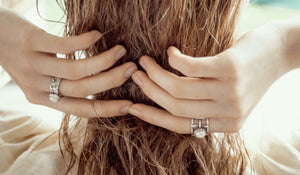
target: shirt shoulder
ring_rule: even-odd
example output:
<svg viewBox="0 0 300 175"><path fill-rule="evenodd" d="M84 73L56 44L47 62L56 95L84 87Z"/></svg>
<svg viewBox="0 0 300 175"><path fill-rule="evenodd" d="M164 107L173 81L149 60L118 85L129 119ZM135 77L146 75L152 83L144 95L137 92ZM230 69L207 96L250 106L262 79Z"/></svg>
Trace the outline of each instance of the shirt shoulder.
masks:
<svg viewBox="0 0 300 175"><path fill-rule="evenodd" d="M35 117L30 116L22 113L10 111L6 111L0 110L0 174L7 175L29 174L33 175L44 174L61 174L58 172L62 172L64 163L61 155L58 143L58 136L53 129L48 128L42 121Z"/></svg>
<svg viewBox="0 0 300 175"><path fill-rule="evenodd" d="M277 175L283 175L281 174L290 175L300 175L300 127L299 129L292 131L288 137L284 138L277 136L274 134L269 134L265 136L261 145L258 151L253 155L252 160L252 164L257 174L262 175L268 174Z"/></svg>

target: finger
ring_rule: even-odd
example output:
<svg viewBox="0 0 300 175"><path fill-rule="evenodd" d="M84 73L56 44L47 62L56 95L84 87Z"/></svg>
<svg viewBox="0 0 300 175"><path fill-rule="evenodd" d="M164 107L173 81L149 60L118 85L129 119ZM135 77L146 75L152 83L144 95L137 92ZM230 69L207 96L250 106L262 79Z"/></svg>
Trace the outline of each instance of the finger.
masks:
<svg viewBox="0 0 300 175"><path fill-rule="evenodd" d="M200 57L196 58L182 54L178 49L172 46L168 49L169 60L169 64L175 69L179 71L183 74L190 77L200 77L213 78L217 78L225 74L227 70L227 65L226 65L223 60L224 59L220 59L216 56L208 57Z"/></svg>
<svg viewBox="0 0 300 175"><path fill-rule="evenodd" d="M88 118L97 117L111 117L122 116L128 113L128 110L132 103L131 101L123 100L115 100L107 101L95 100L83 99L68 97L61 97L59 101L55 103L51 102L49 99L49 94L44 92L42 92L36 97L37 99L33 102L39 104L40 104L56 109L65 113L73 114L74 115L80 117Z"/></svg>
<svg viewBox="0 0 300 175"><path fill-rule="evenodd" d="M133 73L137 70L137 66L132 62L129 62L110 70L106 72L101 73L97 75L82 79L78 81L66 80L61 82L60 91L61 93L66 96L79 97L85 97L89 95L98 93L106 91L113 88L121 86L124 82L128 80Z"/></svg>
<svg viewBox="0 0 300 175"><path fill-rule="evenodd" d="M219 106L214 101L210 100L193 100L179 99L172 96L167 92L154 83L144 72L140 71L136 71L132 76L132 78L136 84L140 86L142 90L148 97L171 113L177 116L187 117L188 118L192 116L198 117L200 118L204 115L207 117L215 117L219 116L219 112L218 108Z"/></svg>
<svg viewBox="0 0 300 175"><path fill-rule="evenodd" d="M221 82L215 79L205 79L186 77L180 77L164 69L156 63L154 59L147 56L143 56L140 60L140 63L147 72L151 80L161 87L173 96L177 98L190 99L213 99L219 96L224 93L224 88L221 87Z"/></svg>
<svg viewBox="0 0 300 175"><path fill-rule="evenodd" d="M30 36L29 41L33 50L41 52L52 53L54 53L69 54L79 50L83 50L88 48L91 46L98 40L102 37L101 33L97 31L92 31L82 34L76 36L64 37L58 37L54 35L49 34L43 31L41 32Z"/></svg>
<svg viewBox="0 0 300 175"><path fill-rule="evenodd" d="M133 104L129 109L129 113L153 125L155 125L169 130L180 134L191 134L191 118L186 118L173 115L167 111L150 106L142 104ZM236 126L238 122L238 121L234 119L226 118L209 118L208 132L210 133L215 132L236 132L241 129Z"/></svg>
<svg viewBox="0 0 300 175"><path fill-rule="evenodd" d="M106 72L101 73L97 75L78 80L72 80L62 79L59 88L59 93L64 96L73 97L84 97L98 93L103 92L110 89L121 86L125 81L129 79L133 72L137 71L137 67L133 62L129 62L110 70ZM39 89L36 89L41 91L50 92L50 88L49 88L51 80L51 77L46 77L44 76L39 78Z"/></svg>
<svg viewBox="0 0 300 175"><path fill-rule="evenodd" d="M73 80L77 80L90 75L96 73L100 72L109 68L119 59L125 55L126 51L124 47L120 45L118 45L96 56L89 58L85 59L75 60L59 59L55 57L51 57L41 54L39 56L33 56L38 58L32 60L32 67L36 72L40 74L47 75Z"/></svg>
<svg viewBox="0 0 300 175"><path fill-rule="evenodd" d="M129 113L153 125L159 126L174 132L182 134L190 134L190 129L191 123L190 119L182 117L175 116L168 112L162 109L155 108L155 107L142 104L133 104L129 109Z"/></svg>

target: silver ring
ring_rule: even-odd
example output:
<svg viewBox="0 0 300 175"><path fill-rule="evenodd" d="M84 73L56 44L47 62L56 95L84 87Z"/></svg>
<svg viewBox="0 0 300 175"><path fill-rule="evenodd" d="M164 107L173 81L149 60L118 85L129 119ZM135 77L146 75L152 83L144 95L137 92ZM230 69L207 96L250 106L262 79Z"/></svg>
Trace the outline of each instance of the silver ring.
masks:
<svg viewBox="0 0 300 175"><path fill-rule="evenodd" d="M58 102L60 98L59 91L59 87L61 80L61 78L54 77L51 79L50 88L50 92L49 97L50 101L54 102L54 103Z"/></svg>
<svg viewBox="0 0 300 175"><path fill-rule="evenodd" d="M197 119L192 118L191 121L191 134L196 137L199 138L203 138L207 135L208 131L209 122L208 119L209 118Z"/></svg>

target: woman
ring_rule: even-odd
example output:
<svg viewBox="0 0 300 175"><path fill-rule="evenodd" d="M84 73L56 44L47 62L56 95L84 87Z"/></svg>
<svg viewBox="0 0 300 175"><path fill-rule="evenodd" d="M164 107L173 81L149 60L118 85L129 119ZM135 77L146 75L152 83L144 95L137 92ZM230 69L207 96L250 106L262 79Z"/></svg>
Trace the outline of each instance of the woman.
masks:
<svg viewBox="0 0 300 175"><path fill-rule="evenodd" d="M78 35L93 30L99 30L104 36L92 47L85 50L87 57L94 57L86 59L84 64L89 67L69 74L64 69L69 70L65 59L61 61L61 67L56 71L37 69L43 74L64 78L60 86L60 92L64 97L60 98L58 102L45 102L48 97L43 93L40 99L32 98L34 103L40 103L38 99L51 106L82 117L96 117L100 118L79 119L75 125L69 126L70 116L66 115L60 130L60 145L66 164L65 174L74 171L79 174L221 174L244 174L248 160L247 154L239 135L235 133L228 133L216 135L210 133L203 139L199 139L189 134L189 128L186 124L176 125L169 120L160 127L156 126L161 121L167 118L174 119L174 116L153 108L153 125L125 113L129 112L144 120L149 121L149 115L140 115L136 105L131 105L131 101L161 108L169 105L161 102L144 88L151 85L151 81L141 72L135 73L132 77L136 84L131 80L126 81L136 69L132 63L122 64L129 61L137 63L139 58L143 55L149 55L140 60L146 62L140 67L150 73L150 78L155 81L155 77L151 76L150 68L159 69L152 58L163 68L178 75L183 75L170 66L168 62L168 57L181 54L174 48L169 49L169 56L166 51L171 45L175 46L184 54L195 57L206 56L213 56L230 47L235 39L234 34L237 19L242 2L233 0L221 1L129 1L103 1L90 0L81 2L71 1L65 1L67 16L66 33L71 36ZM86 76L106 69L107 68L96 69L95 62L99 66L103 65L93 56L103 52L108 55L109 64L113 64L112 59L121 48L116 44L122 44L127 50L126 55L123 50L117 58L117 62L108 72L117 74L121 78L108 87L103 84L90 92L101 91L94 99L105 101L94 103L96 107L79 109L80 104L87 105L89 101L75 98L95 93L78 92L70 90L72 82L70 79L80 79ZM239 129L230 129L230 116L226 120L227 128L215 127L218 122L217 115L210 115L210 131L235 131ZM85 79L85 83L103 79L107 73L100 72L100 74ZM70 53L69 58L76 59L72 51L88 47L78 46L75 50L61 50L65 53ZM95 32L91 34L86 46L99 39ZM210 81L215 75L206 75L203 81ZM49 48L37 45L42 52ZM228 113L234 120L235 115L240 116L240 114ZM186 122L188 117L182 113L184 118L180 121ZM52 48L54 53L60 52L59 48ZM59 63L45 58L51 64ZM167 99L166 93L162 93L162 99ZM208 102L212 101L205 98L200 102ZM152 85L154 93L159 88ZM106 101L107 100L131 100L129 101ZM257 96L264 92L262 87ZM122 72L123 78L115 72ZM117 102L113 107L109 103ZM51 78L44 82L50 83ZM148 110L144 105L144 112ZM160 120L159 116L166 117ZM220 127L223 122L219 122ZM131 73L126 74L127 70Z"/></svg>

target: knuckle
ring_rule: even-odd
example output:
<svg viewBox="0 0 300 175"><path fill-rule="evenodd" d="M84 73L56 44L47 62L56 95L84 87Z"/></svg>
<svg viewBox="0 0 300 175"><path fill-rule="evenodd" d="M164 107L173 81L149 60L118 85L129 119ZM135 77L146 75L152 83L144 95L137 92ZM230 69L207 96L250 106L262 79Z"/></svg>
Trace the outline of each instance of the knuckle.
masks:
<svg viewBox="0 0 300 175"><path fill-rule="evenodd" d="M111 82L111 87L116 87L120 86L122 82L121 81L119 77L112 79Z"/></svg>
<svg viewBox="0 0 300 175"><path fill-rule="evenodd" d="M178 117L178 109L175 109L177 108L173 105L170 105L165 107L167 111L168 111L173 115L177 115Z"/></svg>
<svg viewBox="0 0 300 175"><path fill-rule="evenodd" d="M41 29L32 27L33 26L26 26L28 27L24 27L22 31L20 33L19 43L20 43L22 48L28 48L33 46L37 44L38 43L33 43L32 36L39 35L45 33L45 31Z"/></svg>
<svg viewBox="0 0 300 175"><path fill-rule="evenodd" d="M75 52L77 50L79 50L79 48L76 48L76 44L77 46L79 42L80 44L81 42L82 41L78 42L74 39L74 36L71 36L67 37L57 37L56 40L57 44L59 47L59 53L64 54L69 54Z"/></svg>
<svg viewBox="0 0 300 175"><path fill-rule="evenodd" d="M101 101L99 101L93 100L91 104L92 104L92 108L94 108L95 113L94 115L98 117L106 117L110 116L108 114L108 112L105 107L104 101L99 100Z"/></svg>
<svg viewBox="0 0 300 175"><path fill-rule="evenodd" d="M178 89L177 89L180 85L181 84L177 82L174 78L169 78L169 77L165 80L163 81L167 82L163 84L164 86L162 87L172 95L175 95L177 93ZM161 77L159 74L157 77L157 79Z"/></svg>
<svg viewBox="0 0 300 175"><path fill-rule="evenodd" d="M73 52L75 52L75 50L73 48L75 47L73 46L72 45L67 43L64 41L59 41L58 39L58 44L60 47L58 48L58 52L61 54L69 54Z"/></svg>
<svg viewBox="0 0 300 175"><path fill-rule="evenodd" d="M183 89L181 88L181 84L175 83L171 86L170 85L170 90L169 91L171 95L177 98L182 98L183 96Z"/></svg>
<svg viewBox="0 0 300 175"><path fill-rule="evenodd" d="M176 116L183 116L185 115L184 108L183 109L182 105L178 104L178 102L174 102L172 103L168 103L171 104L167 107L166 107L168 111L172 114Z"/></svg>
<svg viewBox="0 0 300 175"><path fill-rule="evenodd" d="M91 37L87 37L83 40L82 41L82 45L84 49L86 49L90 47L94 42L94 39Z"/></svg>
<svg viewBox="0 0 300 175"><path fill-rule="evenodd" d="M167 110L168 111L173 115L178 116L179 116L180 111L173 105L165 107Z"/></svg>
<svg viewBox="0 0 300 175"><path fill-rule="evenodd" d="M20 38L19 40L22 48L28 48L28 46L32 45L31 41L31 37L29 36L33 36L29 33L32 33L28 30L30 29L24 29L20 34Z"/></svg>
<svg viewBox="0 0 300 175"><path fill-rule="evenodd" d="M79 71L81 75L79 76L86 75L88 72L88 65L89 67L88 62L88 60L86 59L82 60L79 60L75 62L77 64L75 65L78 71L78 73Z"/></svg>
<svg viewBox="0 0 300 175"><path fill-rule="evenodd" d="M74 36L70 39L73 41L71 43L69 39L69 42L67 42L70 48L73 48L75 50L82 49L86 49L90 47L94 42L94 39L92 35L77 35L79 36Z"/></svg>
<svg viewBox="0 0 300 175"><path fill-rule="evenodd" d="M239 76L241 71L240 60L241 60L239 55L238 54L235 50L235 49L230 48L232 49L229 49L225 52L221 54L216 56L221 62L223 68L222 68L224 72L226 78L234 80L238 80L240 76Z"/></svg>
<svg viewBox="0 0 300 175"><path fill-rule="evenodd" d="M66 70L66 75L68 78L69 79L74 80L82 78L82 73L80 69L81 68L79 63L78 63L74 61L66 68L65 72Z"/></svg>
<svg viewBox="0 0 300 175"><path fill-rule="evenodd" d="M101 69L104 69L108 67L106 66L110 66L112 65L116 62L115 59L111 59L113 58L113 55L108 53L106 53L107 51L106 52L102 53L98 56L96 57L99 57L101 60Z"/></svg>
<svg viewBox="0 0 300 175"><path fill-rule="evenodd" d="M229 100L229 102L239 102L244 96L246 92L245 91L245 90L242 80L231 80L233 81L228 81L223 84L224 96L224 100Z"/></svg>
<svg viewBox="0 0 300 175"><path fill-rule="evenodd" d="M239 87L239 84L237 82L234 82L230 83L230 84L228 88L228 94L227 92L228 99L235 101L233 102L240 101L238 100L242 97L241 95L241 91Z"/></svg>
<svg viewBox="0 0 300 175"><path fill-rule="evenodd" d="M120 86L122 83L123 78L124 80L123 75L124 74L122 74L116 73L118 74L114 74L113 73L112 78L109 79L110 88L111 86L112 88Z"/></svg>
<svg viewBox="0 0 300 175"><path fill-rule="evenodd" d="M79 108L77 108L75 112L74 110L74 115L75 115L80 118L85 118L91 116L92 118L91 114L86 113L84 110L85 109Z"/></svg>
<svg viewBox="0 0 300 175"><path fill-rule="evenodd" d="M80 81L78 81L76 86L72 86L71 90L73 94L75 94L77 96L81 97L85 97L89 95L90 95L89 92L89 86L87 86L84 82Z"/></svg>

